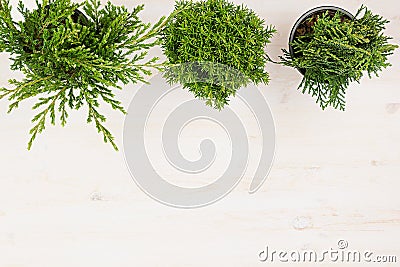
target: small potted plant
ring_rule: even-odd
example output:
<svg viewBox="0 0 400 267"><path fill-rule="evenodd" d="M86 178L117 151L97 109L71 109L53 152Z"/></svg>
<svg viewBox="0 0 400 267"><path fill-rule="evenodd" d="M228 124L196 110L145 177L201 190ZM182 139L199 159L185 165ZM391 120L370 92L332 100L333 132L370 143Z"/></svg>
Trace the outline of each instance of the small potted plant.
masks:
<svg viewBox="0 0 400 267"><path fill-rule="evenodd" d="M93 122L98 130L103 136L105 142L109 142L117 149L112 135L104 125L106 118L99 110L100 103L107 103L114 109L126 113L121 104L114 96L113 88L122 89L119 84L146 82L144 77L150 74L152 69L160 69L162 65L157 63L157 58L145 58L149 49L159 44L159 40L155 38L168 20L164 17L153 25L142 22L137 14L144 9L142 4L129 11L123 6L115 6L109 2L103 9L98 0L86 0L80 4L73 3L69 0L59 0L51 2L45 0L41 3L37 2L37 8L31 11L20 2L18 8L23 17L22 21L16 22L11 15L11 6L8 0L0 0L0 52L10 53L12 62L11 69L20 71L26 76L21 80L11 79L9 82L14 88L0 88L0 98L6 98L10 101L9 112L18 107L20 103L27 99L33 98L37 101L32 108L39 113L31 120L35 124L30 131L31 137L28 146L29 150L36 136L45 129L47 118L54 125L58 116L63 127L67 122L69 110L77 110L86 105L88 111L87 122Z"/></svg>
<svg viewBox="0 0 400 267"><path fill-rule="evenodd" d="M256 84L261 83L268 84L269 76L264 68L269 59L265 52L265 48L275 31L274 26L265 26L265 21L257 16L255 12L243 5L239 6L224 0L184 1L176 1L175 9L177 13L166 25L161 33L162 48L167 58L171 68L166 70L164 75L170 83L180 83L197 97L206 100L206 104L217 109L222 109L239 88L252 82Z"/></svg>
<svg viewBox="0 0 400 267"><path fill-rule="evenodd" d="M323 6L311 10L304 14L295 24L290 34L289 51L283 49L282 64L298 69L303 76L303 80L299 86L303 93L308 93L315 97L322 109L331 106L337 109L345 110L345 93L351 82L359 82L366 72L371 79L372 74L378 75L381 70L389 66L388 58L398 46L389 43L390 37L386 36L383 32L388 21L382 17L374 14L364 6L360 8L355 16L343 9L331 6Z"/></svg>

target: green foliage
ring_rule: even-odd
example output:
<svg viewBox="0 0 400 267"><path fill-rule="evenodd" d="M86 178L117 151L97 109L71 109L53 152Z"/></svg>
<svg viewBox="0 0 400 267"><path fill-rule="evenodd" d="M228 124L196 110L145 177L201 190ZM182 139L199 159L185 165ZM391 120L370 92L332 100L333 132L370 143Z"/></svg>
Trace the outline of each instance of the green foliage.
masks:
<svg viewBox="0 0 400 267"><path fill-rule="evenodd" d="M281 57L283 64L300 69L305 70L305 75L299 87L305 93L307 92L317 98L317 102L324 109L329 106L343 110L345 109L345 96L346 90L351 82L355 81L359 82L366 71L371 79L372 74L378 76L378 72L391 65L387 60L388 58L398 46L387 43L392 38L384 35L383 32L388 21L382 17L374 14L363 5L358 11L355 20L344 19L342 14L338 12L332 17L327 12L319 16L314 24L310 33L297 37L292 44L296 57L292 57L288 51L284 50L285 55Z"/></svg>
<svg viewBox="0 0 400 267"><path fill-rule="evenodd" d="M220 110L229 102L228 98L232 95L241 87L251 82L268 84L269 76L264 67L268 59L264 49L275 31L272 26L264 27L264 21L251 10L244 6L238 6L224 0L207 0L196 2L183 0L176 2L175 10L180 11L173 19L166 24L161 36L162 46L172 68L166 71L164 75L170 83L180 83L197 97L201 99L205 99L207 104ZM232 80L232 75L226 75L226 71L229 67L243 74L238 78ZM216 64L208 64L204 62L210 62Z"/></svg>
<svg viewBox="0 0 400 267"><path fill-rule="evenodd" d="M151 74L151 69L159 69L163 66L157 63L157 58L146 59L148 50L161 42L155 38L168 20L163 17L153 26L140 20L138 13L143 10L143 4L129 11L123 6L114 6L110 2L102 8L98 0L87 0L80 4L75 4L68 0L59 0L51 2L45 0L41 3L37 2L37 8L32 11L25 8L23 3L19 2L18 9L25 20L16 23L11 16L11 7L8 0L0 0L0 50L11 54L11 70L20 70L26 76L21 82L13 79L8 82L13 85L14 89L0 88L0 98L6 98L10 101L9 112L17 108L22 101L34 97L37 101L33 108L39 112L32 120L35 126L30 130L31 138L28 145L29 150L36 136L45 129L47 118L55 125L57 116L63 126L67 123L68 111L88 106L87 123L94 123L99 133L103 135L105 142L110 142L117 151L114 138L104 125L106 117L98 111L101 103L108 103L113 109L126 112L114 95L113 88L122 89L121 84L146 82L144 77ZM77 9L83 9L87 17Z"/></svg>

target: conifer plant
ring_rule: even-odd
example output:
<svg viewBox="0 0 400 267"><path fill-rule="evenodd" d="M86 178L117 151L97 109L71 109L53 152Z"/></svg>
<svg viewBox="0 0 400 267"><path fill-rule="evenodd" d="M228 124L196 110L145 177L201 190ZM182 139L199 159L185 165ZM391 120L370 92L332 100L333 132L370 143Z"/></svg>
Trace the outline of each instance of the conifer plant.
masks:
<svg viewBox="0 0 400 267"><path fill-rule="evenodd" d="M351 82L359 82L366 72L370 78L374 75L378 76L379 72L391 65L388 61L388 57L399 46L388 43L391 37L386 36L383 32L388 21L381 16L373 14L367 7L362 6L353 18L340 11L334 11L327 9L313 13L302 21L291 33L295 35L290 45L292 51L283 50L284 54L281 58L283 64L299 69L304 76L299 88L302 92L311 94L322 109L331 106L336 109L345 110L345 93Z"/></svg>
<svg viewBox="0 0 400 267"><path fill-rule="evenodd" d="M79 4L73 3L69 0L61 0L36 2L37 8L30 12L21 1L17 7L23 18L23 21L16 21L12 18L10 0L0 0L0 51L11 54L11 69L21 71L25 76L22 80L10 79L11 88L0 88L0 98L6 98L10 101L9 112L18 107L24 100L34 98L36 102L32 108L38 112L32 120L35 126L30 130L31 138L27 146L29 150L37 134L44 131L48 118L53 125L59 120L63 126L67 123L68 112L87 106L87 123L94 123L99 133L103 135L105 142L109 142L117 149L113 136L104 125L106 118L100 111L100 103L107 103L114 109L126 113L119 100L115 100L113 89L121 89L121 84L145 82L145 77L150 74L152 69L160 69L163 65L158 63L158 59L146 57L149 49L159 44L159 40L155 38L168 20L165 16L153 25L141 21L138 14L144 7L140 5L129 11L123 6L116 6L110 3L101 8L99 0L87 0Z"/></svg>
<svg viewBox="0 0 400 267"><path fill-rule="evenodd" d="M220 110L229 102L229 97L234 96L238 89L252 82L256 84L262 83L267 84L269 80L269 76L264 67L270 58L266 54L265 49L275 31L274 26L266 26L264 20L257 16L255 12L243 5L236 5L225 0L216 0L188 1L176 1L175 11L179 13L167 23L161 34L162 46L171 68L166 70L164 76L171 83L180 83L197 97L206 100L206 104Z"/></svg>

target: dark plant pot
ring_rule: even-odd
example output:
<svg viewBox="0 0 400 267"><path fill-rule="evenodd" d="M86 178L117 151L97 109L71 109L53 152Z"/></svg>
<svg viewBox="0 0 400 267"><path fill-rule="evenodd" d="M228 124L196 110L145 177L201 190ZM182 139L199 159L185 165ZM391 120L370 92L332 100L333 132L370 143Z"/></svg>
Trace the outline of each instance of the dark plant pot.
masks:
<svg viewBox="0 0 400 267"><path fill-rule="evenodd" d="M73 12L75 13L71 16L74 22L77 23L81 24L82 25L87 25L88 23L88 19L85 14L78 9L77 9Z"/></svg>
<svg viewBox="0 0 400 267"><path fill-rule="evenodd" d="M343 17L352 20L355 18L351 13L341 8L333 6L321 6L312 9L302 15L296 22L291 31L289 41L289 51L292 57L295 59L296 55L293 48L291 44L295 39L297 36L298 30L301 25L308 19L319 13L323 13L327 11L331 11L333 15L338 11L342 12ZM303 75L306 73L305 69L298 69L299 72Z"/></svg>

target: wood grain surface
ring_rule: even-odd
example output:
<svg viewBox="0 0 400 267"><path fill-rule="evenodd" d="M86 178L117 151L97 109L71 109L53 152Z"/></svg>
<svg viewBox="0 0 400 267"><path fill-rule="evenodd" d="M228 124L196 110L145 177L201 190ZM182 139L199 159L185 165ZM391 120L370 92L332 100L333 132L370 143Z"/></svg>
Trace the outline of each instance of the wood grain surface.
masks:
<svg viewBox="0 0 400 267"><path fill-rule="evenodd" d="M7 116L7 102L0 102L0 267L67 267L198 266L315 266L311 263L274 263L260 262L257 254L266 247L285 250L326 250L337 247L338 240L347 240L350 249L369 250L381 255L397 255L397 263L385 264L371 263L367 266L400 266L400 87L400 50L390 58L393 66L383 72L379 78L363 79L361 84L353 84L347 92L347 111L321 110L311 97L296 90L301 78L298 71L281 66L267 65L272 79L268 86L259 86L268 101L275 118L277 142L276 158L267 181L256 194L247 194L252 174L248 172L238 187L222 200L210 206L192 210L184 210L167 207L151 199L139 189L133 181L125 164L123 152L114 152L110 145L105 145L93 126L85 124L85 110L72 113L67 128L49 126L37 139L32 151L26 151L30 121L34 114L29 101ZM394 37L394 42L400 43L400 6L398 0L372 1L258 0L235 1L239 4L244 3L254 10L270 24L274 24L279 32L267 50L273 58L279 57L281 48L286 48L289 32L296 19L309 9L318 5L334 4L354 13L362 3L390 20L386 33ZM174 2L169 0L148 0L142 16L146 21L153 21L173 10ZM118 145L122 148L124 116L106 108L109 127L116 136ZM0 58L0 86L6 86L10 77L21 77L20 73L9 71L8 55L2 54ZM117 94L127 107L140 86L130 85ZM135 1L111 0L115 4L123 4L131 8L141 2ZM359 264L344 264L336 263L328 266L362 266ZM204 129L192 127L193 135ZM35 7L34 1L25 1L29 7ZM249 142L256 142L260 136L256 136Z"/></svg>

